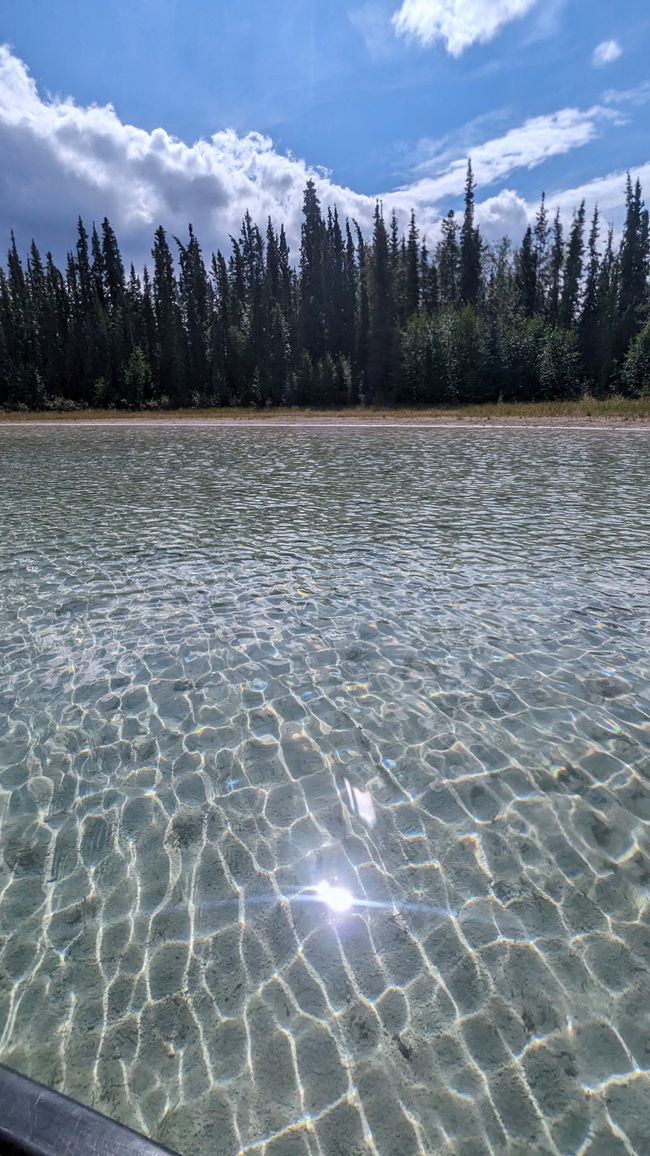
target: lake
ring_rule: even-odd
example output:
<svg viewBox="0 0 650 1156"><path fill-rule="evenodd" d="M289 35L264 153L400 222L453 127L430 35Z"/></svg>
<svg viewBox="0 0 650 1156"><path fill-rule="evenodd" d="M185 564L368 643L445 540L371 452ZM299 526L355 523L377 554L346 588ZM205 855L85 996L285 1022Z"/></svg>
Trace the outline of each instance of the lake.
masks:
<svg viewBox="0 0 650 1156"><path fill-rule="evenodd" d="M619 430L182 428L0 428L0 1060L188 1154L299 1156L521 1153L647 1154L650 1143L650 433Z"/></svg>

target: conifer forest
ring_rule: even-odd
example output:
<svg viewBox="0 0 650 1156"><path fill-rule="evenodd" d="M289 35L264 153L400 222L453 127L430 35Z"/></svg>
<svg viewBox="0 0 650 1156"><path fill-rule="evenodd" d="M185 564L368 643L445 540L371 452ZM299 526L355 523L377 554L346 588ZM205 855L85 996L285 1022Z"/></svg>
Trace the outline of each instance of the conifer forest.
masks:
<svg viewBox="0 0 650 1156"><path fill-rule="evenodd" d="M634 397L650 395L650 231L639 182L626 181L624 227L617 239L596 210L588 220L583 202L566 226L542 204L517 248L507 239L488 245L476 225L474 177L469 165L463 213L445 216L437 242L429 248L413 214L405 237L377 203L371 236L320 203L312 180L305 188L300 253L291 257L284 228L257 225L247 213L229 251L206 258L191 225L186 239L168 237L161 226L154 235L150 266L126 272L115 232L107 219L90 230L78 219L76 243L62 270L34 244L24 259L12 237L5 270L0 268L0 408L37 410L94 407L137 409L202 406L253 406L440 405L570 399L585 393Z"/></svg>

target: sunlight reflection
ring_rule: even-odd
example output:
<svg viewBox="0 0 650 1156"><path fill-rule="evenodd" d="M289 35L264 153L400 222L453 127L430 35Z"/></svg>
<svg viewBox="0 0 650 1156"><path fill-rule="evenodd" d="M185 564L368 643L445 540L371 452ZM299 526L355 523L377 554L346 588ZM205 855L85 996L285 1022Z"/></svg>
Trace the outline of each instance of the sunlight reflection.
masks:
<svg viewBox="0 0 650 1156"><path fill-rule="evenodd" d="M351 892L345 887L330 884L328 881L324 880L314 888L315 894L326 903L331 910L337 913L344 913L350 910L354 904L355 900Z"/></svg>
<svg viewBox="0 0 650 1156"><path fill-rule="evenodd" d="M360 790L359 788L352 786L348 779L344 778L345 785L351 810L359 816L359 817L368 827L373 828L376 823L376 814L374 804L370 792Z"/></svg>

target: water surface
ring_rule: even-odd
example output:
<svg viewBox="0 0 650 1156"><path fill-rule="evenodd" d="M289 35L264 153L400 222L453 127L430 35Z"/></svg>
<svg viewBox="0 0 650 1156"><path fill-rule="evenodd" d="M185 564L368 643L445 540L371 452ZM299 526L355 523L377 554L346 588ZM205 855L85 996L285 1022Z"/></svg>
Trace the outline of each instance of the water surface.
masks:
<svg viewBox="0 0 650 1156"><path fill-rule="evenodd" d="M0 428L0 1059L186 1153L299 1156L521 1153L640 1154L650 1152L650 441L647 432L506 430L40 429Z"/></svg>

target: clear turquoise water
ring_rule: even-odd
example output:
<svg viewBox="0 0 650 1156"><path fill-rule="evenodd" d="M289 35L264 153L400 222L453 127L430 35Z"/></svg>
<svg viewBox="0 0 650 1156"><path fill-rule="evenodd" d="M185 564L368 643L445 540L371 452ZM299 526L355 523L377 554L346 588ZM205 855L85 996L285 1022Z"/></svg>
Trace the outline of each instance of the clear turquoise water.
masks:
<svg viewBox="0 0 650 1156"><path fill-rule="evenodd" d="M97 1107L187 1154L258 1153L268 1156L440 1153L576 1153L600 1156L650 1152L650 439L645 432L504 430L0 429L0 1060Z"/></svg>

